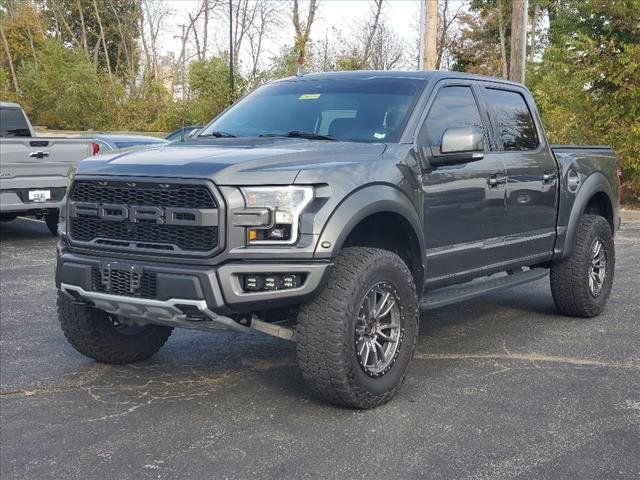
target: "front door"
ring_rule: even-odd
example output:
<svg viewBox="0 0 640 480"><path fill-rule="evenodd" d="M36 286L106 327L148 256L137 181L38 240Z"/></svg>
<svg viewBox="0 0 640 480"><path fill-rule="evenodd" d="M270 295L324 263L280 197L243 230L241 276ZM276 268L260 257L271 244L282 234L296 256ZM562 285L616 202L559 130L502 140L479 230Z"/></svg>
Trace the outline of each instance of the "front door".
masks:
<svg viewBox="0 0 640 480"><path fill-rule="evenodd" d="M438 88L418 137L419 147L439 148L443 133L449 128L472 127L481 128L485 133L485 150L483 159L460 164L439 166L424 175L422 183L424 207L425 240L427 260L427 287L456 282L456 278L470 276L502 261L505 213L506 170L500 152L495 152L489 139L487 118L481 114L476 97L476 92L470 84L448 83Z"/></svg>

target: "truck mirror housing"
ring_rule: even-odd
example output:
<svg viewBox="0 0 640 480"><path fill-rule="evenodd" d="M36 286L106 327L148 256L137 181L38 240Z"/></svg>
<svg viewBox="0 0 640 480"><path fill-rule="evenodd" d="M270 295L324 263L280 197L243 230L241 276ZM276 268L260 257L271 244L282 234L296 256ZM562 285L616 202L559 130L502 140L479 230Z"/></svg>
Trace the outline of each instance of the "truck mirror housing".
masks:
<svg viewBox="0 0 640 480"><path fill-rule="evenodd" d="M463 127L459 128L450 128L445 131L442 137L440 147L431 149L436 150L431 160L432 165L441 165L463 163L482 159L484 155L484 135L482 129L475 127Z"/></svg>
<svg viewBox="0 0 640 480"><path fill-rule="evenodd" d="M450 128L445 131L442 137L440 150L442 154L470 152L484 152L484 136L481 129L474 127L463 127L461 128Z"/></svg>

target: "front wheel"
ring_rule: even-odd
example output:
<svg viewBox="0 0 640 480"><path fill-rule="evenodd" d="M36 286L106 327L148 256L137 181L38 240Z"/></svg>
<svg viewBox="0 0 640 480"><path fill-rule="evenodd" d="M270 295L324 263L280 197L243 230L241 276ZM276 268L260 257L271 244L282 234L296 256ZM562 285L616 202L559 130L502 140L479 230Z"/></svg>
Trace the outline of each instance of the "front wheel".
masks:
<svg viewBox="0 0 640 480"><path fill-rule="evenodd" d="M568 257L557 262L551 267L550 278L551 289L555 305L560 312L568 316L587 317L593 317L601 313L605 306L610 294L613 282L615 263L615 251L611 228L608 222L602 217L594 215L583 215L578 223L573 253Z"/></svg>
<svg viewBox="0 0 640 480"><path fill-rule="evenodd" d="M334 404L357 408L371 408L387 402L400 387L414 351L417 338L419 317L416 291L411 273L403 261L394 253L380 249L355 247L345 249L336 260L336 265L323 292L315 299L301 308L298 318L297 337L298 361L305 380L318 395Z"/></svg>
<svg viewBox="0 0 640 480"><path fill-rule="evenodd" d="M87 305L76 304L62 292L58 291L58 317L64 334L70 344L79 352L86 356L103 363L120 364L127 364L147 359L157 352L164 344L172 333L172 327L153 325L137 325L119 321L117 317Z"/></svg>

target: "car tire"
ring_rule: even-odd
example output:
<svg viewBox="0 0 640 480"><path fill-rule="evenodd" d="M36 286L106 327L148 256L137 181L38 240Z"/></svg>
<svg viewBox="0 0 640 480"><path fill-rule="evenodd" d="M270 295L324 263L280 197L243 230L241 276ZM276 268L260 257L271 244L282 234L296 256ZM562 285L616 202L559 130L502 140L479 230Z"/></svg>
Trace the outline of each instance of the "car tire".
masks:
<svg viewBox="0 0 640 480"><path fill-rule="evenodd" d="M57 236L58 234L59 213L60 212L57 211L46 214L44 218L47 226L52 235Z"/></svg>
<svg viewBox="0 0 640 480"><path fill-rule="evenodd" d="M77 304L63 293L59 291L57 304L58 308L58 317L63 331L68 341L76 350L84 355L100 362L114 364L127 364L147 359L156 353L165 343L173 331L171 327L152 325L143 326L119 324L116 319L107 313L87 305Z"/></svg>
<svg viewBox="0 0 640 480"><path fill-rule="evenodd" d="M611 227L604 217L593 215L582 215L577 226L574 249L571 255L553 264L550 273L550 283L554 302L559 312L567 316L584 317L593 317L599 315L604 308L609 297L613 283L615 266L615 253L613 237Z"/></svg>
<svg viewBox="0 0 640 480"><path fill-rule="evenodd" d="M345 249L336 259L334 269L320 295L300 309L296 333L298 362L304 378L314 392L327 401L337 405L363 409L372 408L385 403L396 393L402 383L414 351L418 334L419 313L415 285L410 271L398 255L382 249L354 247Z"/></svg>

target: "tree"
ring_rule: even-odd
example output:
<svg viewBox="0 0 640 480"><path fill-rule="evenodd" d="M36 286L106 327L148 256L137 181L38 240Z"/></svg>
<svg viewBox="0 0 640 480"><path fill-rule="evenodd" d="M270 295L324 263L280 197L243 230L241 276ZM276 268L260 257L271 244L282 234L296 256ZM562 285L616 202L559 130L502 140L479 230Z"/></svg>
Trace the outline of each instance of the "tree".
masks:
<svg viewBox="0 0 640 480"><path fill-rule="evenodd" d="M37 62L21 64L18 74L22 88L22 95L20 100L34 124L45 125L55 128L85 129L99 127L105 123L103 117L105 101L99 79L92 65L81 48L66 48L54 39L45 41Z"/></svg>
<svg viewBox="0 0 640 480"><path fill-rule="evenodd" d="M306 19L301 21L299 7L299 0L293 0L293 10L292 17L295 33L295 39L294 48L297 54L296 64L300 67L305 66L305 59L312 26L314 21L318 6L318 0L309 0L309 4Z"/></svg>
<svg viewBox="0 0 640 480"><path fill-rule="evenodd" d="M127 83L133 81L139 64L138 41L141 34L142 5L140 1L122 0L43 0L45 17L50 18L49 30L66 45L81 49L92 61L96 70L100 70L116 76Z"/></svg>
<svg viewBox="0 0 640 480"><path fill-rule="evenodd" d="M565 143L604 143L614 147L619 156L628 184L626 191L633 201L640 203L640 93L640 45L637 40L640 36L640 2L613 0L605 3L597 0L566 0L554 10L549 31L549 44L539 65L532 65L529 85L538 103L551 141Z"/></svg>

